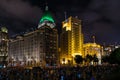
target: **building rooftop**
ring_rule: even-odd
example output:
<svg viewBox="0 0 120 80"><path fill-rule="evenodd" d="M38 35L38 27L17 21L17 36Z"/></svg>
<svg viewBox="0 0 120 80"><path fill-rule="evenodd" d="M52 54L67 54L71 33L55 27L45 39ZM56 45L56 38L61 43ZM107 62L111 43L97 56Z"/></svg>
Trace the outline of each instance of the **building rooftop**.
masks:
<svg viewBox="0 0 120 80"><path fill-rule="evenodd" d="M41 23L45 21L49 21L54 23L54 20L51 14L48 10L48 6L46 6L45 11L40 21L40 23Z"/></svg>

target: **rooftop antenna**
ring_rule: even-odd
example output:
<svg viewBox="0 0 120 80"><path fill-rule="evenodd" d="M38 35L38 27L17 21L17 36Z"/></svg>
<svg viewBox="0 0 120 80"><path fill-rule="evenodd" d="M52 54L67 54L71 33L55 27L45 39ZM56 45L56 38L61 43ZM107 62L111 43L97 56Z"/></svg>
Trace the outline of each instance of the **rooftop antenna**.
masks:
<svg viewBox="0 0 120 80"><path fill-rule="evenodd" d="M67 14L65 10L64 14L65 16L65 21L67 18Z"/></svg>
<svg viewBox="0 0 120 80"><path fill-rule="evenodd" d="M48 11L48 6L46 2L45 12L46 11Z"/></svg>
<svg viewBox="0 0 120 80"><path fill-rule="evenodd" d="M93 43L95 43L95 36L92 36L93 40Z"/></svg>

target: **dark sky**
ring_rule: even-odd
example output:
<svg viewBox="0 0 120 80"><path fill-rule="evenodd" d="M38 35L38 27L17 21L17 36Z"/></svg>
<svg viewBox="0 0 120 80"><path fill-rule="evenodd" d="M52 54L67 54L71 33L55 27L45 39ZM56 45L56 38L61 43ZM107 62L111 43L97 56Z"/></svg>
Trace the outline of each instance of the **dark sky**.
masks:
<svg viewBox="0 0 120 80"><path fill-rule="evenodd" d="M104 43L109 44L118 43L119 45L120 37L120 0L0 0L0 24L1 26L5 26L8 28L10 35L12 35L23 32L33 27L36 28L42 15L44 11L44 8L46 4L47 3L49 7L49 12L50 10L56 22L58 28L60 31L61 25L61 23L64 19L64 13L66 10L67 16L67 17L72 16L78 16L78 18L82 20L82 27L85 38L85 42L89 42L92 41L92 36L95 35L96 37L96 42L102 44Z"/></svg>

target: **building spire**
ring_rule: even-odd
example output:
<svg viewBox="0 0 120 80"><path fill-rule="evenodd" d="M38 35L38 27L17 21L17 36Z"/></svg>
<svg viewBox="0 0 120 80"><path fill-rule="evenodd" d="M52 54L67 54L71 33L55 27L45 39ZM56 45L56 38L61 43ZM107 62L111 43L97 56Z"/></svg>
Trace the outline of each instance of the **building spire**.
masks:
<svg viewBox="0 0 120 80"><path fill-rule="evenodd" d="M45 12L46 11L48 11L48 6L46 2Z"/></svg>
<svg viewBox="0 0 120 80"><path fill-rule="evenodd" d="M67 12L65 10L64 15L65 21L67 18Z"/></svg>
<svg viewBox="0 0 120 80"><path fill-rule="evenodd" d="M95 42L95 36L92 36L93 40L94 44Z"/></svg>

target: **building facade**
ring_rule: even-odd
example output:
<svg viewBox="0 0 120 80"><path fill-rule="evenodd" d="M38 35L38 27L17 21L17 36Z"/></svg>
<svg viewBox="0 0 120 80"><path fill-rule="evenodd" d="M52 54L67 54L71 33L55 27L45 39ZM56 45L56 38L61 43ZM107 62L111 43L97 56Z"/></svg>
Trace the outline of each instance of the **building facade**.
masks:
<svg viewBox="0 0 120 80"><path fill-rule="evenodd" d="M9 43L9 49L10 63L17 63L15 62L19 63L23 62L25 65L30 66L53 66L57 64L58 60L58 35L56 27L55 29L55 24L53 19L49 11L48 12L48 8L46 5L46 9L45 12L42 17L38 25L38 29L34 31L27 33L21 36L17 36L16 39L11 40Z"/></svg>
<svg viewBox="0 0 120 80"><path fill-rule="evenodd" d="M8 55L8 31L6 27L1 27L0 34L0 63L4 64L5 63L6 63Z"/></svg>
<svg viewBox="0 0 120 80"><path fill-rule="evenodd" d="M119 48L120 48L120 47L119 43L118 45L116 44L112 44L114 45L107 45L103 47L104 52L104 56L109 56L111 53L112 52L116 49Z"/></svg>
<svg viewBox="0 0 120 80"><path fill-rule="evenodd" d="M81 27L81 20L77 19L79 18L70 17L69 18L62 22L62 32L60 36L60 49L61 47L60 56L60 63L63 64L74 64L74 59L75 55L79 55L83 56L83 48L82 50L83 46L83 35Z"/></svg>
<svg viewBox="0 0 120 80"><path fill-rule="evenodd" d="M84 55L84 56L91 55L92 56L96 55L98 59L98 63L101 64L101 58L103 54L103 47L98 44L94 43L86 43L83 45Z"/></svg>

